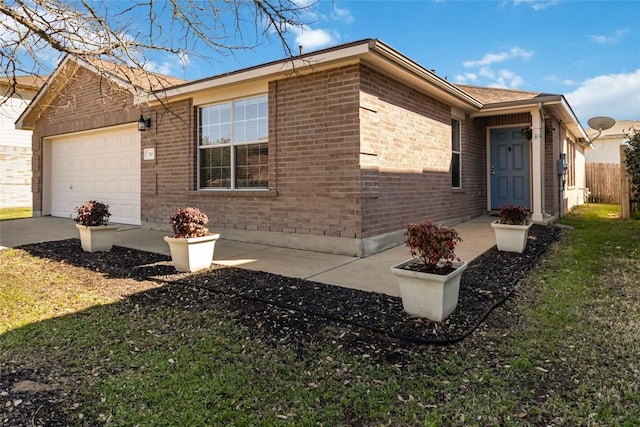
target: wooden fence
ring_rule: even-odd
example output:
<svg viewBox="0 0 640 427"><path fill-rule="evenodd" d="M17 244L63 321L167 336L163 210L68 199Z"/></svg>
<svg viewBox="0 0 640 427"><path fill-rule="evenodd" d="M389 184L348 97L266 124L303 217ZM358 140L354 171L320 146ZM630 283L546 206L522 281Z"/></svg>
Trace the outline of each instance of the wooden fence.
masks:
<svg viewBox="0 0 640 427"><path fill-rule="evenodd" d="M604 203L621 204L621 183L620 164L596 163L586 162L586 186L590 191L589 202L598 203Z"/></svg>

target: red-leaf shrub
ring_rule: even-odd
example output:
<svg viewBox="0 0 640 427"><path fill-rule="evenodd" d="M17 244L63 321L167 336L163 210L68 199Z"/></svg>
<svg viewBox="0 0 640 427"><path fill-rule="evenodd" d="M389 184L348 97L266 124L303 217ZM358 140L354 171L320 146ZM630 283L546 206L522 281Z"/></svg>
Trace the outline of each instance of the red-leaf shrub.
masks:
<svg viewBox="0 0 640 427"><path fill-rule="evenodd" d="M75 208L77 215L74 220L75 222L85 226L106 226L111 215L109 211L109 206L101 202L95 201L89 201L81 206Z"/></svg>
<svg viewBox="0 0 640 427"><path fill-rule="evenodd" d="M505 204L499 208L498 222L502 224L513 225L526 225L528 221L528 213L525 208L521 206L517 206L509 204Z"/></svg>
<svg viewBox="0 0 640 427"><path fill-rule="evenodd" d="M410 224L405 234L406 240L406 245L410 248L412 256L418 259L426 265L429 265L435 268L442 259L449 268L454 260L459 260L456 256L454 251L456 244L462 241L457 231L451 228L442 226L438 226L430 222L415 224Z"/></svg>
<svg viewBox="0 0 640 427"><path fill-rule="evenodd" d="M184 208L178 208L174 214L170 218L175 238L192 238L205 236L211 233L209 231L206 227L209 221L207 215L201 212L198 208L188 207Z"/></svg>

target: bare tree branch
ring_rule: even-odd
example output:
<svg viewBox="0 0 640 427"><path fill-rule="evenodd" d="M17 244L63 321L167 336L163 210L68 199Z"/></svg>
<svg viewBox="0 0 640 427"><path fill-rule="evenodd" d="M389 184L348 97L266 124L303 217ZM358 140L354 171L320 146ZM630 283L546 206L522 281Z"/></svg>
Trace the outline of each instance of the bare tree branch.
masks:
<svg viewBox="0 0 640 427"><path fill-rule="evenodd" d="M311 5L299 6L296 0L134 0L126 2L116 2L105 0L0 0L0 78L9 83L12 95L16 88L16 76L45 74L67 54L88 61L103 75L118 75L129 79L130 83L144 90L157 89L158 75L152 73L157 66L153 60L159 53L178 63L185 63L190 58L198 57L208 59L233 55L236 51L255 48L266 39L276 38L287 56L295 56L287 40L288 33L294 28L304 26L303 18ZM247 34L251 32L255 41L249 44ZM139 84L140 78L146 78L146 84ZM0 105L7 100L4 93Z"/></svg>

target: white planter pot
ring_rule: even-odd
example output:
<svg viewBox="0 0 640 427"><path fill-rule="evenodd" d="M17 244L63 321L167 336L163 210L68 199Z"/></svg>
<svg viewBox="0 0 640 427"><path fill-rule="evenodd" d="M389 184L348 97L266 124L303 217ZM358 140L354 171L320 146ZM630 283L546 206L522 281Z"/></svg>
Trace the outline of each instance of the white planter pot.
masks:
<svg viewBox="0 0 640 427"><path fill-rule="evenodd" d="M502 251L522 253L526 247L528 238L528 232L532 225L532 223L525 225L513 225L501 224L495 221L491 223L491 225L495 232L497 248Z"/></svg>
<svg viewBox="0 0 640 427"><path fill-rule="evenodd" d="M165 235L164 239L169 245L173 262L176 270L183 272L194 272L200 270L209 268L212 262L216 242L221 234L210 234L212 235L194 238L176 238Z"/></svg>
<svg viewBox="0 0 640 427"><path fill-rule="evenodd" d="M114 243L116 233L119 227L118 225L96 226L86 226L79 224L75 224L79 231L82 249L87 252L106 252L110 251Z"/></svg>
<svg viewBox="0 0 640 427"><path fill-rule="evenodd" d="M399 268L412 260L408 260L390 269L397 276L399 284L404 309L409 314L440 322L447 318L456 308L458 301L461 274L467 267L467 263L463 262L453 266L457 269L447 275L440 275L407 270Z"/></svg>

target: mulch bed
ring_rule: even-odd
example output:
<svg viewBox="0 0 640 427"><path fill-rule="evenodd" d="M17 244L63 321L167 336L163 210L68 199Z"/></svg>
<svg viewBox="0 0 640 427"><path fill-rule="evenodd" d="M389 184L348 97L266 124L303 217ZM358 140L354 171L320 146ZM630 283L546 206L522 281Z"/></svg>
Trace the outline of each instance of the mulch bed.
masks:
<svg viewBox="0 0 640 427"><path fill-rule="evenodd" d="M527 248L523 254L501 253L494 247L470 263L462 276L458 308L442 323L409 316L404 312L400 298L334 286L261 272L218 266L197 274L177 273L168 256L115 246L109 253L88 253L81 250L79 239L73 239L26 245L19 248L32 254L87 269L88 280L97 272L106 279L113 278L119 283L144 283L147 290L128 296L138 305L146 304L150 309L161 310L170 306L188 307L192 310L218 305L228 312L229 316L242 326L249 337L269 345L287 345L294 349L299 360L304 360L318 347L330 342L347 352L374 360L378 363L400 365L411 362L410 354L420 349L418 344L444 344L460 341L471 333L501 301L517 299L516 283L537 260L562 234L558 227L532 226ZM23 365L21 361L0 361L0 425L25 426L63 426L77 424L75 415L78 397L72 387L46 388L65 377L64 373L50 367L42 369ZM508 328L514 320L509 313L509 302L499 316L492 316L483 328ZM160 283L159 287L149 289L149 281ZM111 291L119 295L117 282Z"/></svg>
<svg viewBox="0 0 640 427"><path fill-rule="evenodd" d="M443 323L410 316L404 312L400 298L267 273L235 268L217 266L200 273L177 273L168 256L115 246L109 253L90 253L82 251L78 238L26 245L19 248L38 256L43 256L99 272L109 277L159 281L171 286L196 286L219 294L237 319L249 331L260 331L260 337L275 342L308 341L329 322L337 323L386 335L393 339L425 344L444 344L456 342L466 337L486 318L493 308L505 300L514 290L517 282L547 249L560 238L562 233L560 228L534 225L530 230L527 248L522 254L500 252L494 247L472 261L462 276L458 307Z"/></svg>

